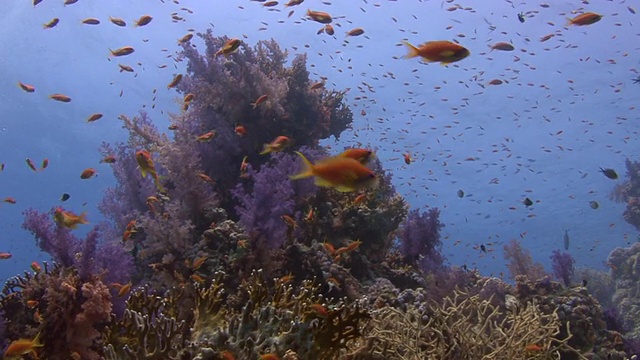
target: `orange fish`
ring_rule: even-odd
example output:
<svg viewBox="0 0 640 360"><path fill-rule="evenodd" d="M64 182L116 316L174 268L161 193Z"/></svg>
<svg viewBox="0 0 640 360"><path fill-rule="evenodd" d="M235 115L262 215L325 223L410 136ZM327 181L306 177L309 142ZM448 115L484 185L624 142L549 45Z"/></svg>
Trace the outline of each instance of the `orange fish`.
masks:
<svg viewBox="0 0 640 360"><path fill-rule="evenodd" d="M44 29L50 29L56 26L59 22L59 18L53 18L51 21L42 25Z"/></svg>
<svg viewBox="0 0 640 360"><path fill-rule="evenodd" d="M240 170L240 177L243 178L247 177L248 165L248 156L244 156L244 157L241 163Z"/></svg>
<svg viewBox="0 0 640 360"><path fill-rule="evenodd" d="M238 136L242 137L246 135L246 128L242 125L237 125L236 127L235 125L234 131Z"/></svg>
<svg viewBox="0 0 640 360"><path fill-rule="evenodd" d="M331 36L335 34L335 32L334 28L330 24L326 24L324 28L320 30L324 30L327 34Z"/></svg>
<svg viewBox="0 0 640 360"><path fill-rule="evenodd" d="M122 19L119 18L109 17L109 20L114 24L121 27L125 27L126 26L126 22Z"/></svg>
<svg viewBox="0 0 640 360"><path fill-rule="evenodd" d="M151 16L147 15L143 15L136 21L134 26L139 27L144 26L148 24L152 21L153 18Z"/></svg>
<svg viewBox="0 0 640 360"><path fill-rule="evenodd" d="M148 172L152 177L156 186L160 192L164 193L165 191L159 181L159 178L156 171L153 161L149 152L145 150L140 150L135 153L136 160L141 170L142 177L145 178Z"/></svg>
<svg viewBox="0 0 640 360"><path fill-rule="evenodd" d="M82 22L83 24L96 25L100 24L100 21L98 19L94 18L89 18L82 20Z"/></svg>
<svg viewBox="0 0 640 360"><path fill-rule="evenodd" d="M125 46L114 50L109 49L111 53L111 55L116 57L121 56L125 56L130 54L134 52L135 50L133 47L129 46Z"/></svg>
<svg viewBox="0 0 640 360"><path fill-rule="evenodd" d="M325 12L308 10L307 12L307 16L311 18L313 20L320 23L324 24L328 24L332 22L332 18L331 15Z"/></svg>
<svg viewBox="0 0 640 360"><path fill-rule="evenodd" d="M256 109L259 105L263 103L268 99L268 95L264 94L266 95L262 95L256 99L256 101L250 104L253 106L253 109Z"/></svg>
<svg viewBox="0 0 640 360"><path fill-rule="evenodd" d="M374 154L372 150L368 149L360 148L349 148L337 156L351 158L356 160L365 165L371 158Z"/></svg>
<svg viewBox="0 0 640 360"><path fill-rule="evenodd" d="M278 136L278 137L268 144L264 144L263 149L263 151L259 154L262 155L274 152L278 152L283 150L289 146L291 145L291 141L288 137L284 136Z"/></svg>
<svg viewBox="0 0 640 360"><path fill-rule="evenodd" d="M603 16L602 15L591 12L587 12L577 16L571 19L568 19L568 24L566 25L575 25L579 26L590 25L595 23L601 20Z"/></svg>
<svg viewBox="0 0 640 360"><path fill-rule="evenodd" d="M290 177L291 180L295 180L310 177L315 177L315 184L319 186L327 187L331 187L341 192L348 192L372 186L376 183L377 177L375 173L354 159L337 156L318 161L316 164L312 164L301 152L295 152L300 156L303 161L303 170L299 173Z"/></svg>
<svg viewBox="0 0 640 360"><path fill-rule="evenodd" d="M112 164L116 162L116 157L113 155L107 155L99 161L101 162L99 163L105 163Z"/></svg>
<svg viewBox="0 0 640 360"><path fill-rule="evenodd" d="M72 100L71 99L70 97L63 94L53 94L49 96L49 98L58 101L68 103Z"/></svg>
<svg viewBox="0 0 640 360"><path fill-rule="evenodd" d="M36 359L38 358L36 351L36 348L44 346L39 343L39 332L34 339L19 339L12 342L6 349L4 354L4 358L9 358L20 357L28 354L32 356Z"/></svg>
<svg viewBox="0 0 640 360"><path fill-rule="evenodd" d="M410 165L413 160L410 154L410 153L407 152L403 154L403 156L405 164Z"/></svg>
<svg viewBox="0 0 640 360"><path fill-rule="evenodd" d="M88 119L87 118L87 122L91 122L96 121L102 118L103 116L103 114L99 113L95 113L91 115L90 115Z"/></svg>
<svg viewBox="0 0 640 360"><path fill-rule="evenodd" d="M267 353L269 354L264 354L260 356L260 360L280 360L279 356L277 354L273 353Z"/></svg>
<svg viewBox="0 0 640 360"><path fill-rule="evenodd" d="M303 3L304 0L289 0L285 5L285 7L287 7L299 5L302 3Z"/></svg>
<svg viewBox="0 0 640 360"><path fill-rule="evenodd" d="M4 260L9 259L12 257L12 254L7 252L0 252L0 260Z"/></svg>
<svg viewBox="0 0 640 360"><path fill-rule="evenodd" d="M46 158L44 159L43 159L40 169L41 171L47 168L49 164L49 160Z"/></svg>
<svg viewBox="0 0 640 360"><path fill-rule="evenodd" d="M86 218L86 213L84 213L77 215L70 211L65 211L59 207L54 210L54 220L58 225L63 227L72 229L76 229L79 224L87 224L88 222Z"/></svg>
<svg viewBox="0 0 640 360"><path fill-rule="evenodd" d="M39 263L35 261L33 261L30 266L32 270L36 273L40 273L42 269Z"/></svg>
<svg viewBox="0 0 640 360"><path fill-rule="evenodd" d="M229 55L234 53L238 51L239 46L241 45L242 41L236 38L234 38L229 40L224 44L222 48L217 51L214 56L216 57L220 55L228 56Z"/></svg>
<svg viewBox="0 0 640 360"><path fill-rule="evenodd" d="M118 292L117 296L119 297L123 297L128 294L131 289L132 285L132 282L130 281L126 284L121 286Z"/></svg>
<svg viewBox="0 0 640 360"><path fill-rule="evenodd" d="M440 62L444 65L458 61L463 59L470 55L469 50L458 44L448 41L431 41L424 44L419 47L417 47L405 41L403 43L408 47L409 51L405 58L413 58L418 56L422 57L425 62Z"/></svg>
<svg viewBox="0 0 640 360"><path fill-rule="evenodd" d="M17 202L15 198L11 197L8 197L4 198L3 202L11 204L16 204Z"/></svg>
<svg viewBox="0 0 640 360"><path fill-rule="evenodd" d="M516 48L511 44L506 42L499 42L491 46L491 51L495 50L508 51L512 51Z"/></svg>
<svg viewBox="0 0 640 360"><path fill-rule="evenodd" d="M216 134L216 132L217 131L213 130L201 135L200 135L196 137L196 140L200 142L208 142L214 138Z"/></svg>
<svg viewBox="0 0 640 360"><path fill-rule="evenodd" d="M183 77L183 75L181 74L177 74L167 86L167 89L169 89L173 88L179 84Z"/></svg>
<svg viewBox="0 0 640 360"><path fill-rule="evenodd" d="M31 85L26 84L21 82L18 82L19 87L25 91L30 93L35 92L35 87Z"/></svg>
<svg viewBox="0 0 640 360"><path fill-rule="evenodd" d="M346 36L358 36L364 34L364 29L360 28L354 28L346 33Z"/></svg>
<svg viewBox="0 0 640 360"><path fill-rule="evenodd" d="M83 171L80 176L81 179L88 179L98 174L94 168L88 168L84 170Z"/></svg>

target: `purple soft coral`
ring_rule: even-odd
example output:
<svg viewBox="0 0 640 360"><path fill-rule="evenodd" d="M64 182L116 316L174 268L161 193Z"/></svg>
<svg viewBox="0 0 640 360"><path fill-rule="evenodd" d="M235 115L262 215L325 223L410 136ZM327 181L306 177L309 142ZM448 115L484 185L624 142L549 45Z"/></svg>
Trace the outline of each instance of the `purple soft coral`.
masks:
<svg viewBox="0 0 640 360"><path fill-rule="evenodd" d="M415 209L410 211L398 235L400 242L400 252L403 256L406 263L415 263L419 265L422 270L432 272L442 269L444 265L444 259L440 251L442 245L440 237L440 229L444 226L439 220L439 216L440 212L438 208L431 208L425 212Z"/></svg>
<svg viewBox="0 0 640 360"><path fill-rule="evenodd" d="M565 286L570 286L570 280L574 272L575 268L574 269L575 260L569 253L565 252L564 253L556 249L551 256L553 271L556 278L562 280Z"/></svg>

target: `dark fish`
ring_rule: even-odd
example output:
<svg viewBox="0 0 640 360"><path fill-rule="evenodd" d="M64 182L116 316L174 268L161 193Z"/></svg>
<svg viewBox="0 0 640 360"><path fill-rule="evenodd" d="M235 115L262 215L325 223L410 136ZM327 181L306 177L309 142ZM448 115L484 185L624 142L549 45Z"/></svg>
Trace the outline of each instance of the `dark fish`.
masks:
<svg viewBox="0 0 640 360"><path fill-rule="evenodd" d="M528 207L532 205L533 205L533 201L527 197L527 198L524 199L522 203L526 206Z"/></svg>
<svg viewBox="0 0 640 360"><path fill-rule="evenodd" d="M526 15L525 17L524 13L521 12L517 14L518 20L522 23L524 23L526 19Z"/></svg>
<svg viewBox="0 0 640 360"><path fill-rule="evenodd" d="M608 168L602 169L604 168L600 168L600 171L608 178L613 180L618 179L618 175L615 171L614 169Z"/></svg>
<svg viewBox="0 0 640 360"><path fill-rule="evenodd" d="M484 244L482 244L481 243L480 248L485 254L487 251L487 250Z"/></svg>
<svg viewBox="0 0 640 360"><path fill-rule="evenodd" d="M67 201L70 197L71 196L67 193L65 193L61 196L60 200L64 202L65 201Z"/></svg>
<svg viewBox="0 0 640 360"><path fill-rule="evenodd" d="M461 189L457 191L457 195L459 198L463 198L464 196L464 191Z"/></svg>
<svg viewBox="0 0 640 360"><path fill-rule="evenodd" d="M565 230L565 233L563 238L564 242L564 246L565 250L568 250L569 248L570 243L570 239L568 234L568 230Z"/></svg>
<svg viewBox="0 0 640 360"><path fill-rule="evenodd" d="M598 209L599 207L599 203L596 201L589 201L589 204L592 209Z"/></svg>

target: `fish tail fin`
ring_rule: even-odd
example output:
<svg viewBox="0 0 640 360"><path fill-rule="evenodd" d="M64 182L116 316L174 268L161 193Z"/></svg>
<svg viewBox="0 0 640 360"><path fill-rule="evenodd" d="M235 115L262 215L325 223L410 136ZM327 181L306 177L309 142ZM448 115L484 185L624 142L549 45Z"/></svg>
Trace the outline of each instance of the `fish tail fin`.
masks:
<svg viewBox="0 0 640 360"><path fill-rule="evenodd" d="M290 179L293 180L301 179L309 177L314 176L314 166L301 152L295 151L296 154L299 155L303 162L303 170L297 174L295 175L290 176Z"/></svg>
<svg viewBox="0 0 640 360"><path fill-rule="evenodd" d="M267 143L263 145L263 149L260 153L260 155L263 155L271 153L273 150L270 144Z"/></svg>
<svg viewBox="0 0 640 360"><path fill-rule="evenodd" d="M404 56L405 59L408 59L413 58L419 56L419 49L413 45L406 41L403 41L403 44L408 48L408 52L407 55Z"/></svg>
<svg viewBox="0 0 640 360"><path fill-rule="evenodd" d="M79 223L83 224L87 224L89 223L86 216L88 215L86 214L88 213L84 212L79 215Z"/></svg>

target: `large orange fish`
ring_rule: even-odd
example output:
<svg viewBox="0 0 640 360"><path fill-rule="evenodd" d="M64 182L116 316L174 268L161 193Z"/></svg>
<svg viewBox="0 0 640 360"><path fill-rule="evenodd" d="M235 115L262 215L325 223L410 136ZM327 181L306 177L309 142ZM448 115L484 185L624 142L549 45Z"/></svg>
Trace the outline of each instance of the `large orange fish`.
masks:
<svg viewBox="0 0 640 360"><path fill-rule="evenodd" d="M568 25L576 25L580 26L589 25L593 24L601 20L603 16L602 15L591 12L587 12L579 15L573 18L568 20Z"/></svg>
<svg viewBox="0 0 640 360"><path fill-rule="evenodd" d="M373 151L369 149L361 148L349 148L337 156L351 158L356 160L365 165L374 155Z"/></svg>
<svg viewBox="0 0 640 360"><path fill-rule="evenodd" d="M274 152L278 152L283 150L291 145L291 139L286 136L278 136L278 137L268 144L264 144L263 149L263 151L259 154L261 155L268 154Z"/></svg>
<svg viewBox="0 0 640 360"><path fill-rule="evenodd" d="M72 229L76 229L79 224L86 224L89 222L86 218L86 213L84 213L77 215L70 211L65 211L59 207L54 210L54 219L56 223L63 227Z"/></svg>
<svg viewBox="0 0 640 360"><path fill-rule="evenodd" d="M36 348L44 346L39 343L39 334L37 334L34 339L19 339L14 341L9 345L5 351L4 356L7 359L16 357L20 357L28 354L32 356L36 359L38 358L36 351Z"/></svg>
<svg viewBox="0 0 640 360"><path fill-rule="evenodd" d="M164 193L165 191L161 184L160 184L159 180L151 155L148 151L144 150L140 150L135 153L136 160L141 170L142 177L145 178L148 172L152 177L156 186L160 192Z"/></svg>
<svg viewBox="0 0 640 360"><path fill-rule="evenodd" d="M405 41L403 42L409 50L409 51L405 58L413 58L418 56L422 57L425 62L439 62L444 65L458 61L463 59L470 55L469 50L462 46L453 42L447 41L431 41L417 47Z"/></svg>
<svg viewBox="0 0 640 360"><path fill-rule="evenodd" d="M352 158L337 156L321 160L313 164L300 152L295 152L303 159L304 169L299 173L290 177L290 179L295 180L310 177L315 177L315 184L324 187L330 187L342 192L348 192L364 188L370 187L376 184L377 178L376 174L371 170L363 165L358 161Z"/></svg>

